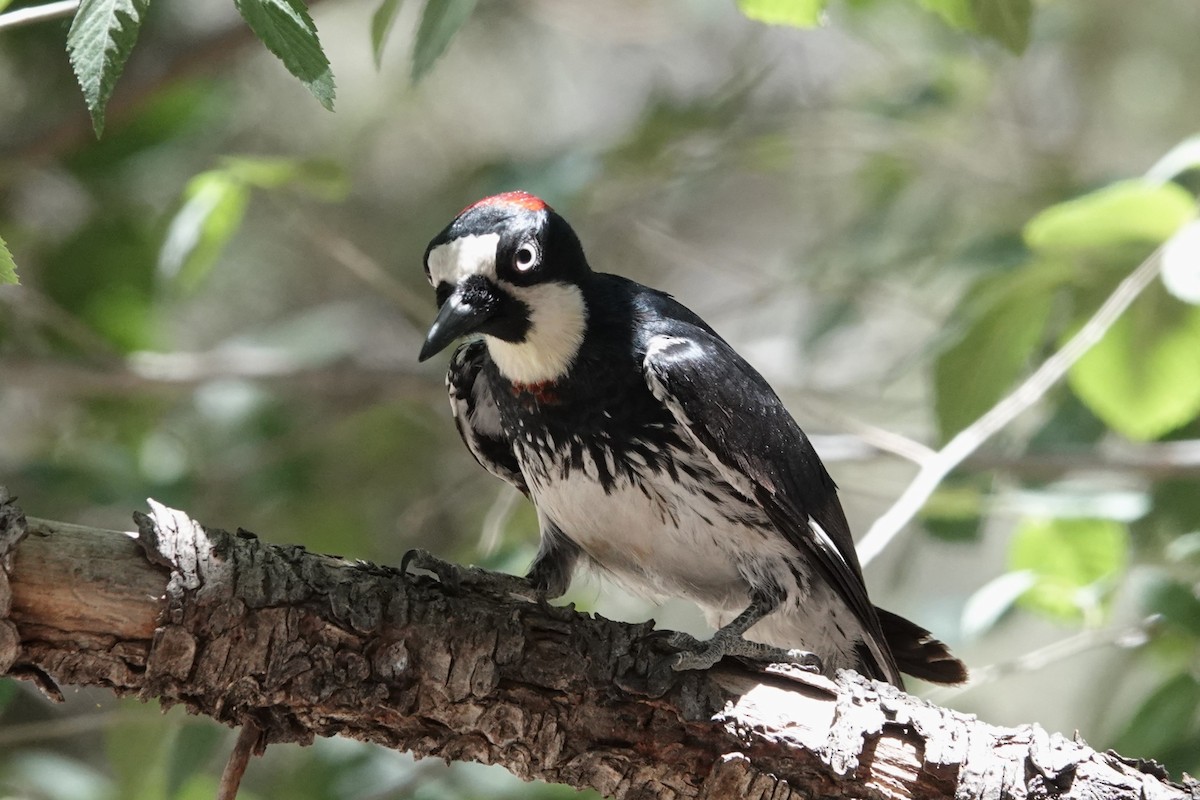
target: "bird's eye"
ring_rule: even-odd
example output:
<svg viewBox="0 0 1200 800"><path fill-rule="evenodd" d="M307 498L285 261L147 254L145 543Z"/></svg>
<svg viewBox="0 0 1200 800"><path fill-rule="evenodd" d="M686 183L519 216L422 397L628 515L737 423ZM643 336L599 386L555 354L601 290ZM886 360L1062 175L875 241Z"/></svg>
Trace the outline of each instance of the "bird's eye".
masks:
<svg viewBox="0 0 1200 800"><path fill-rule="evenodd" d="M534 242L530 241L524 243L518 247L514 255L514 266L518 272L528 272L536 267L540 261L540 253L537 246Z"/></svg>

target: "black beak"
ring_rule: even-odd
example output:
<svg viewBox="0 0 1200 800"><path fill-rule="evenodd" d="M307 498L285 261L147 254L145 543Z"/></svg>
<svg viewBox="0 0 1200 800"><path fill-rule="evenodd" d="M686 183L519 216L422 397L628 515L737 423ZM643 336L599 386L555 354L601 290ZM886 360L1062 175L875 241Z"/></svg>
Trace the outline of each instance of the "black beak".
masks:
<svg viewBox="0 0 1200 800"><path fill-rule="evenodd" d="M460 285L449 298L443 303L417 358L422 362L441 351L458 338L476 331L493 317L498 307L494 298L476 291L464 292Z"/></svg>

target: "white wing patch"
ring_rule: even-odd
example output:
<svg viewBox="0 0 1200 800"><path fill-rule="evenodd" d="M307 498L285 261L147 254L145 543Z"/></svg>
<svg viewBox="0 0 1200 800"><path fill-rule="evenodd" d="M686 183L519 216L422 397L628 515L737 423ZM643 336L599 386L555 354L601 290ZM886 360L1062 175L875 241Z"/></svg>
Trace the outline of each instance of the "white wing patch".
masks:
<svg viewBox="0 0 1200 800"><path fill-rule="evenodd" d="M683 338L667 335L659 335L650 339L643 365L644 374L652 393L676 418L696 449L704 454L721 478L737 490L744 498L751 499L755 498L755 490L752 482L747 476L723 463L694 433L693 424L678 401L661 381L654 365L657 356L669 349L685 348L699 350L698 345Z"/></svg>
<svg viewBox="0 0 1200 800"><path fill-rule="evenodd" d="M841 562L846 565L847 570L853 572L842 553L828 534L818 522L815 518L810 515L808 519L808 525L820 547L827 552L830 558Z"/></svg>
<svg viewBox="0 0 1200 800"><path fill-rule="evenodd" d="M498 233L464 236L441 245L430 251L427 260L430 282L435 287L444 282L453 286L471 275L483 275L494 280L496 276L496 256L500 237Z"/></svg>

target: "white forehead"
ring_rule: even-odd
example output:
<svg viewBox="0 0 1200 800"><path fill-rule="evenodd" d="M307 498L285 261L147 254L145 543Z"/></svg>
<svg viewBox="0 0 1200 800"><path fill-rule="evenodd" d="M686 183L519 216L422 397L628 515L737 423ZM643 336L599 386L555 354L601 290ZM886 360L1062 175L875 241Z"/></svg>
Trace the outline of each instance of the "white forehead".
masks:
<svg viewBox="0 0 1200 800"><path fill-rule="evenodd" d="M455 285L468 276L479 274L495 279L496 275L496 257L500 236L497 232L485 234L464 236L436 247L429 252L427 261L431 284L435 287L443 282Z"/></svg>

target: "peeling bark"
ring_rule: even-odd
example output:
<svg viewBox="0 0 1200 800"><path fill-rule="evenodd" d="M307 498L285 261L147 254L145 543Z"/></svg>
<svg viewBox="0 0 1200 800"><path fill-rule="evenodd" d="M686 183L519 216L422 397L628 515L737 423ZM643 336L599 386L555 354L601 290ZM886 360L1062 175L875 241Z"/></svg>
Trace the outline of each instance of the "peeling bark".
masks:
<svg viewBox="0 0 1200 800"><path fill-rule="evenodd" d="M24 518L0 488L0 672L34 681L53 698L59 683L106 686L116 693L178 704L232 726L252 721L262 730L259 747L278 742L310 743L316 736L344 735L425 756L501 764L518 776L594 788L613 798L787 798L821 796L877 798L1200 798L1196 783L1175 784L1152 762L1131 761L1032 726L1002 729L847 672L834 681L808 674L755 672L728 661L707 672L674 673L665 667L663 641L648 624L628 625L464 586L450 586L389 568L263 543L249 533L204 528L182 513L152 503L152 515L136 514L136 535Z"/></svg>

